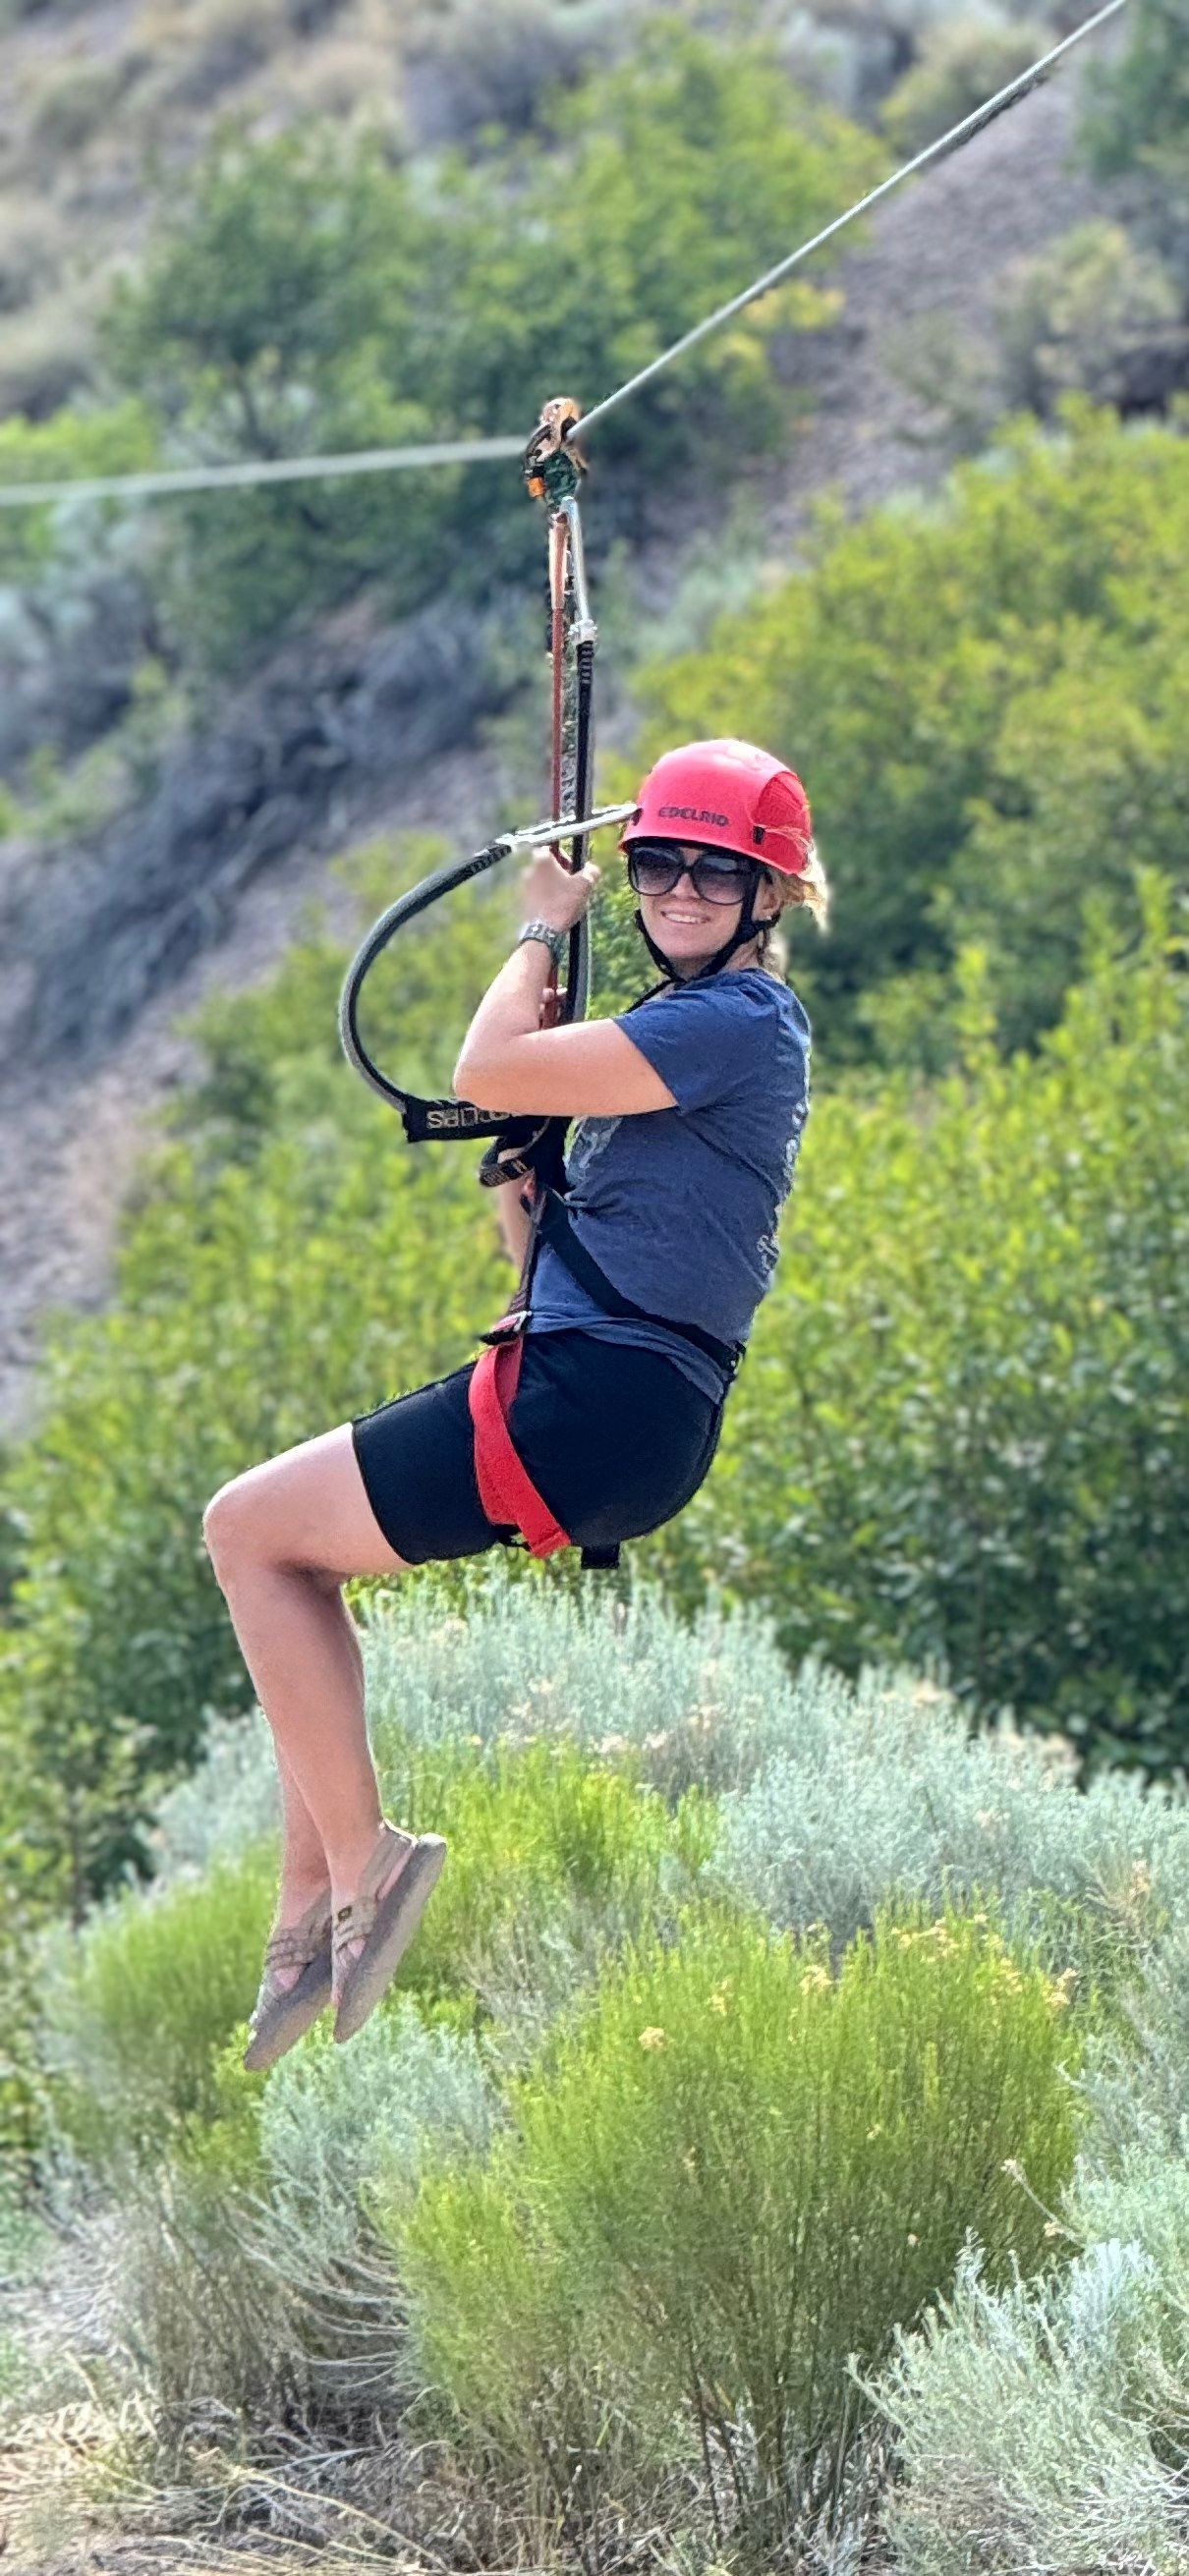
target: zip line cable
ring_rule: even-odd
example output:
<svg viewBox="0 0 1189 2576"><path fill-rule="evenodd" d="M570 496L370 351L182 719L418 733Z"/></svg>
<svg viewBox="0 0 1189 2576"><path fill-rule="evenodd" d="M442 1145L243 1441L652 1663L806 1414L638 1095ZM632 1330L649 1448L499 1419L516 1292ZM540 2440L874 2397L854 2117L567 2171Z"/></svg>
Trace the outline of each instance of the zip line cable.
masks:
<svg viewBox="0 0 1189 2576"><path fill-rule="evenodd" d="M207 489L234 488L452 464L522 457L524 439L509 437L439 443L404 448L351 451L327 457L310 456L275 460L251 460L219 466L184 468L0 487L0 507L70 498L153 497Z"/></svg>
<svg viewBox="0 0 1189 2576"><path fill-rule="evenodd" d="M511 437L490 438L282 459L0 486L0 508L17 508L72 499L149 498L193 491L248 488L266 484L521 458L525 441ZM961 146L1041 81L1064 55L1127 6L1127 0L1104 0L1106 4L1016 78L728 302L724 303L582 416L574 428L583 441L592 427L714 330L775 287L809 257L913 174Z"/></svg>

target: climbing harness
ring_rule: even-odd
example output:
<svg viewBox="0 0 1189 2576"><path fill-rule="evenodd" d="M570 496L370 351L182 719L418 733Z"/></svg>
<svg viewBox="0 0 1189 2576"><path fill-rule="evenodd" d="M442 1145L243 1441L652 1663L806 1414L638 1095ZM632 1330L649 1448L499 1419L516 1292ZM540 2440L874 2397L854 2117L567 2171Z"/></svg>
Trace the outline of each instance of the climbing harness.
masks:
<svg viewBox="0 0 1189 2576"><path fill-rule="evenodd" d="M692 1343L715 1362L730 1384L744 1355L742 1343L727 1343L691 1323L653 1316L620 1293L576 1236L561 1193L547 1186L538 1188L530 1211L531 1231L518 1289L503 1317L479 1338L489 1346L476 1364L468 1387L468 1404L475 1431L475 1464L482 1508L496 1524L513 1523L523 1533L531 1553L543 1557L572 1542L532 1482L512 1442L507 1418L519 1381L535 1265L541 1242L548 1242L575 1279L605 1311L617 1317L659 1324ZM583 1547L580 1560L585 1570L614 1568L619 1564L620 1546Z"/></svg>

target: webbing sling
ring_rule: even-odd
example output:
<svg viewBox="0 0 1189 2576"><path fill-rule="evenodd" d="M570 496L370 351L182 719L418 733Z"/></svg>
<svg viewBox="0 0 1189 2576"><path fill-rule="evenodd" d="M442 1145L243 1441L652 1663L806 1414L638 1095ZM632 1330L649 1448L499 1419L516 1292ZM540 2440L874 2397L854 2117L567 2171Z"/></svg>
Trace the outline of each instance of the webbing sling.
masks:
<svg viewBox="0 0 1189 2576"><path fill-rule="evenodd" d="M543 1557L572 1542L532 1482L511 1438L507 1417L518 1385L523 1356L523 1335L519 1332L485 1350L474 1368L468 1388L468 1405L474 1429L475 1469L482 1507L488 1520L497 1525L511 1524L521 1531L532 1554Z"/></svg>

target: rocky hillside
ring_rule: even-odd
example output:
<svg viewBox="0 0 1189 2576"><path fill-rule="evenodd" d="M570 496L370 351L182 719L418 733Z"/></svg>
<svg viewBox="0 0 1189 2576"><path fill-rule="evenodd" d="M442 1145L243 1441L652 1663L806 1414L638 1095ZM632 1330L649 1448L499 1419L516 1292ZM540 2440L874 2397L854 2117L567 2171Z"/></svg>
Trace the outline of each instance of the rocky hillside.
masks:
<svg viewBox="0 0 1189 2576"><path fill-rule="evenodd" d="M325 894L342 908L329 867L334 854L376 828L430 824L465 838L491 818L492 756L474 741L482 707L464 631L432 618L382 632L363 614L338 619L311 646L282 655L230 705L212 738L182 747L149 806L53 864L13 846L0 888L0 1428L16 1431L34 1419L34 1371L41 1318L51 1305L97 1306L107 1294L114 1225L133 1165L169 1092L194 1069L194 1049L176 1023L210 989L239 990L268 974L293 934L304 898ZM945 469L926 395L905 378L906 327L950 316L976 344L1009 266L1101 205L1103 193L1067 164L1077 84L1060 75L986 130L969 148L884 204L867 241L837 264L845 305L830 329L790 344L785 360L816 404L785 456L766 465L755 487L774 559L790 562L812 497L831 486L858 512L910 481L927 485ZM680 570L671 553L657 553L645 595L664 607ZM621 699L612 719L622 734L631 716ZM597 477L587 515L598 516Z"/></svg>

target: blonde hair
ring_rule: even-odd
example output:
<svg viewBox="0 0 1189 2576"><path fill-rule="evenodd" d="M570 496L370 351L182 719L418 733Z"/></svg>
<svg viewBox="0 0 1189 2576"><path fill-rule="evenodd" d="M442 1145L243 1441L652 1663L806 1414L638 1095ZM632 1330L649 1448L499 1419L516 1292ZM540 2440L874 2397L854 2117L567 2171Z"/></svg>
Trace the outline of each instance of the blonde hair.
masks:
<svg viewBox="0 0 1189 2576"><path fill-rule="evenodd" d="M773 921L760 932L758 942L759 962L782 977L787 974L790 960L787 936L779 926L782 915L795 907L809 910L820 934L827 930L832 897L831 889L815 843L810 839L802 872L795 876L767 867L763 872L767 882L775 888L778 899L778 909Z"/></svg>

